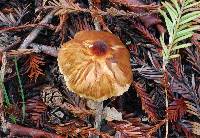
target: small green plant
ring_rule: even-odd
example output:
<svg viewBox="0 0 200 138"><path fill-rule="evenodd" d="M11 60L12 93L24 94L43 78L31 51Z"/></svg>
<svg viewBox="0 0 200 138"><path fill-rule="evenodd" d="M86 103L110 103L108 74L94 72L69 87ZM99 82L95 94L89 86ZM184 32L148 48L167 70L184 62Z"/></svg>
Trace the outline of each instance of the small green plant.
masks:
<svg viewBox="0 0 200 138"><path fill-rule="evenodd" d="M22 86L22 82L20 76L17 62L17 58L15 56L14 60L16 72L19 84L21 94L22 100L22 116L23 116L22 121L23 123L25 116L25 100L24 91Z"/></svg>
<svg viewBox="0 0 200 138"><path fill-rule="evenodd" d="M177 52L178 50L182 48L186 48L192 45L189 41L185 41L193 35L194 31L200 29L200 25L198 25L195 21L196 18L197 20L200 16L200 12L199 8L194 8L200 6L200 1L196 3L196 0L170 0L170 2L164 1L166 2L162 2L163 7L164 5L164 10L159 10L162 16L164 17L168 33L169 33L169 38L167 43L165 43L164 34L161 35L160 40L163 50L162 55L163 53L163 64L166 65L170 59L172 59L180 56Z"/></svg>
<svg viewBox="0 0 200 138"><path fill-rule="evenodd" d="M4 96L4 101L5 99L4 103L5 101L6 106L10 106L10 103L9 99L5 86L3 82L2 77L0 77L0 86ZM0 76L2 76L1 74Z"/></svg>
<svg viewBox="0 0 200 138"><path fill-rule="evenodd" d="M164 10L159 9L160 13L164 17L169 37L166 43L165 39L164 34L161 35L160 40L161 44L163 48L162 52L163 60L163 71L165 75L166 73L166 66L170 59L176 58L180 56L178 53L179 48L180 49L185 48L192 46L192 43L190 43L189 39L194 33L194 31L200 29L200 24L199 26L195 20L196 18L197 20L200 16L200 12L199 8L194 8L200 6L200 2L196 2L196 0L169 0L170 2L166 1L161 4L164 6ZM168 92L166 87L165 89L165 99L166 109L168 109ZM165 137L167 138L168 136L168 120L169 116L167 112L166 113L166 132Z"/></svg>
<svg viewBox="0 0 200 138"><path fill-rule="evenodd" d="M5 67L7 62L6 61L6 53L3 53L2 60L1 58L2 62L0 73L0 84L1 92L3 95L2 94L3 98L3 102L5 103L5 106L10 106L9 96L8 96L4 83L4 79Z"/></svg>
<svg viewBox="0 0 200 138"><path fill-rule="evenodd" d="M9 119L10 118L12 123L16 124L17 118L17 117L13 115L9 115Z"/></svg>

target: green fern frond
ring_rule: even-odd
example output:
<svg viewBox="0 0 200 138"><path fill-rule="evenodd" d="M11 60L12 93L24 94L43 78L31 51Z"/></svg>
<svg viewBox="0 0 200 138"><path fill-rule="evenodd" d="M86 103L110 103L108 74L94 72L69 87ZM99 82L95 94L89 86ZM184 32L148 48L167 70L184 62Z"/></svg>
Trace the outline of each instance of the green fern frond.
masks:
<svg viewBox="0 0 200 138"><path fill-rule="evenodd" d="M177 54L177 50L181 49L182 48L186 48L192 45L191 43L184 43L184 40L186 40L191 37L196 30L200 29L200 25L195 25L194 23L196 19L200 18L200 10L194 10L194 7L196 7L200 6L200 2L198 2L195 0L183 0L180 2L177 0L170 0L170 2L164 1L166 2L162 2L163 7L164 5L164 10L159 10L162 16L164 17L168 33L169 33L169 38L167 44L164 41L164 35L161 36L161 43L163 47L163 59L167 60L167 63L171 58L175 58L179 56L179 54Z"/></svg>

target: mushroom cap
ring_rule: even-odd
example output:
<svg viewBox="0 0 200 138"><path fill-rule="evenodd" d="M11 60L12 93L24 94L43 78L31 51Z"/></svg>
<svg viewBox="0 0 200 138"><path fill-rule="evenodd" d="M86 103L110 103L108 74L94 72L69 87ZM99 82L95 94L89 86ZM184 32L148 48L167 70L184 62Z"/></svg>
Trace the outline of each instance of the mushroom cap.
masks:
<svg viewBox="0 0 200 138"><path fill-rule="evenodd" d="M58 53L58 64L60 71L64 76L65 81L67 86L69 90L79 95L79 96L99 102L107 99L113 96L117 96L121 95L128 90L132 82L132 72L130 62L130 56L129 52L120 40L114 35L108 32L98 31L82 31L77 33L73 39L63 44Z"/></svg>

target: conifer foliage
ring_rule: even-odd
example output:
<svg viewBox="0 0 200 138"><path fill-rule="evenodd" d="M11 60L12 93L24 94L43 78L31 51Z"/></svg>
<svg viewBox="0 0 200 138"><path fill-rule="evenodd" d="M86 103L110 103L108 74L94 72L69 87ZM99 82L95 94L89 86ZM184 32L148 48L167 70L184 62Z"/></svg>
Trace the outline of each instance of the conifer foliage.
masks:
<svg viewBox="0 0 200 138"><path fill-rule="evenodd" d="M165 8L161 10L159 10L161 14L164 18L167 29L169 36L168 41L165 43L164 33L161 37L160 40L163 47L163 58L168 61L170 59L180 56L177 52L179 49L184 48L190 47L193 43L186 41L190 38L191 38L194 33L194 31L200 29L200 25L195 21L200 17L200 9L194 7L198 7L200 3L195 0L180 0L182 1L174 0L170 0L170 2L166 1L161 3L164 7Z"/></svg>

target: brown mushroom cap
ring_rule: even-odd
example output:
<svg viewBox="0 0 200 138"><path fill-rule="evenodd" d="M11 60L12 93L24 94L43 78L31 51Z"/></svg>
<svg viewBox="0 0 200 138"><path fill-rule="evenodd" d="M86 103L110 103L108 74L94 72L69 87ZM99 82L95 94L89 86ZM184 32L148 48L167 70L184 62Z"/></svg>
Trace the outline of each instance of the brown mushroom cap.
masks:
<svg viewBox="0 0 200 138"><path fill-rule="evenodd" d="M77 33L73 39L63 44L61 48L58 53L58 62L59 68L65 79L67 87L73 92L77 94L82 97L96 101L102 101L109 98L113 96L117 96L121 95L128 90L132 81L132 72L130 64L130 59L129 61L130 56L129 52L120 40L114 35L110 33L101 31L82 31Z"/></svg>

